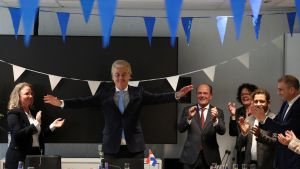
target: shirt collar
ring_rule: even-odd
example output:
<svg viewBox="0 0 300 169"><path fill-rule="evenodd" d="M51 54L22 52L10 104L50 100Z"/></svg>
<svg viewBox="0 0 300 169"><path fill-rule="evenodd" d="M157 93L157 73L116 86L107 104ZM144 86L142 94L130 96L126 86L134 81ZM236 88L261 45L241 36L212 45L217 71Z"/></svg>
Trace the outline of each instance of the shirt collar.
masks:
<svg viewBox="0 0 300 169"><path fill-rule="evenodd" d="M128 90L128 86L123 90L122 91L127 92ZM121 91L121 90L116 87L116 92L117 92Z"/></svg>
<svg viewBox="0 0 300 169"><path fill-rule="evenodd" d="M210 105L209 103L206 107L205 105L205 110L208 110ZM198 106L200 110L201 108L200 104L199 103Z"/></svg>
<svg viewBox="0 0 300 169"><path fill-rule="evenodd" d="M291 106L289 105L293 105L293 104L300 96L300 94L297 95L297 96L290 101L288 101L288 105Z"/></svg>

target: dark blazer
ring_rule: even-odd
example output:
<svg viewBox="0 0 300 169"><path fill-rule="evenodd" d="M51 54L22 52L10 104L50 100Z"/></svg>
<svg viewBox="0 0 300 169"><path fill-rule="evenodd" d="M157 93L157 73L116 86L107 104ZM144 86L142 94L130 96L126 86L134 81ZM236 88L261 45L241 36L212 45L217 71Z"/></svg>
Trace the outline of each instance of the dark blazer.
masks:
<svg viewBox="0 0 300 169"><path fill-rule="evenodd" d="M263 129L270 131L274 133L283 133L287 130L293 130L295 134L299 139L300 135L300 98L298 98L294 103L287 113L287 114L284 121L283 118L284 113L283 110L286 103L288 102L284 102L277 116L272 120L271 118L267 118L265 122L262 126ZM300 167L300 156L288 149L288 147L278 143L276 147L276 152L275 165L276 169L299 169Z"/></svg>
<svg viewBox="0 0 300 169"><path fill-rule="evenodd" d="M229 124L229 135L232 136L239 136L240 132L240 130L237 122L240 117L242 117L246 118L246 111L244 107L241 107L236 110L236 115L235 120L231 120L233 119L230 117Z"/></svg>
<svg viewBox="0 0 300 169"><path fill-rule="evenodd" d="M10 144L6 153L6 168L11 169L16 169L19 161L24 161L27 154L28 155L38 155L33 152L32 151L32 135L38 132L35 126L29 122L27 116L23 110L24 109L16 108L11 110L10 110L7 115L8 129L11 135L11 140ZM51 133L51 131L48 126L48 128L42 129L40 134L39 136L39 140L40 148L44 150L44 134L49 133ZM36 112L32 111L31 112L34 118L36 113Z"/></svg>
<svg viewBox="0 0 300 169"><path fill-rule="evenodd" d="M240 129L238 124L238 120L241 116L242 117L246 118L246 110L244 106L242 106L236 110L236 114L235 119L234 121L230 116L229 123L229 135L232 136L236 136L236 139L235 148L237 152L236 154L236 158L239 169L241 169L245 158L245 147L238 147L237 145L238 137L240 133Z"/></svg>
<svg viewBox="0 0 300 169"><path fill-rule="evenodd" d="M99 107L104 114L105 121L105 125L103 131L103 143L102 147L104 153L114 154L119 151L122 133L122 129L124 129L125 137L128 149L132 153L144 151L145 145L143 134L139 118L141 109L143 105L152 104L156 104L170 102L176 102L175 96L174 92L171 93L157 94L150 93L146 91L141 87L136 87L128 86L129 102L125 109L123 114L119 111L118 106L114 103L115 87L113 86L106 87L102 88L93 96L83 98L79 98L64 100L65 105L64 108L74 108L89 107L93 106Z"/></svg>
<svg viewBox="0 0 300 169"><path fill-rule="evenodd" d="M256 146L257 154L257 169L273 169L273 165L275 153L275 144L277 140L270 132L263 130L261 130L261 134L257 139L256 137L257 143L257 148ZM245 158L244 163L249 164L250 164L251 158L251 151L253 135L252 133L249 133L245 136L240 133L240 134L238 138L237 147L240 148L245 146L246 147ZM249 121L250 126L253 126L256 117L250 116L246 119ZM275 116L275 114L270 112L267 115L268 117L273 119Z"/></svg>
<svg viewBox="0 0 300 169"><path fill-rule="evenodd" d="M191 124L189 124L187 119L189 112L188 113L189 107L184 108L183 112L178 125L179 132L183 132L187 131L187 138L184 145L181 155L180 161L187 164L191 165L195 163L200 152L202 149L204 155L205 161L207 165L211 165L211 163L221 163L220 155L219 150L219 146L217 142L216 134L225 135L226 129L224 119L224 114L222 110L218 108L218 123L215 127L211 121L211 108L214 107L210 105L209 107L207 116L205 120L205 124L204 129L202 129L200 119L199 110L192 119Z"/></svg>

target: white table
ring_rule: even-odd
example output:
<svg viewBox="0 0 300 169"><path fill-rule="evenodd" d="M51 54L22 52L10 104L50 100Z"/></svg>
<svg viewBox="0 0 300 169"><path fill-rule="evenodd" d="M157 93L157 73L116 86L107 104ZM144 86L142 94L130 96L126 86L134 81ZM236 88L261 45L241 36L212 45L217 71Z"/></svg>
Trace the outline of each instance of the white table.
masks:
<svg viewBox="0 0 300 169"><path fill-rule="evenodd" d="M100 159L98 158L63 158L61 159L62 165L62 169L98 169L99 167ZM157 158L157 165L154 167L147 164L146 163L146 159L144 159L144 169L162 169L162 160ZM4 167L5 159L1 159L0 162L0 169L4 169Z"/></svg>

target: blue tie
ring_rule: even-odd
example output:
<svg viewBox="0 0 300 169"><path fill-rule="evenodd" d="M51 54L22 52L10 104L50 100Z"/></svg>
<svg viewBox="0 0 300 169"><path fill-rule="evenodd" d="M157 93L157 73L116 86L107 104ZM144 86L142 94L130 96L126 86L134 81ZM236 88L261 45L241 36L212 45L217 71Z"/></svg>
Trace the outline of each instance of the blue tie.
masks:
<svg viewBox="0 0 300 169"><path fill-rule="evenodd" d="M124 91L120 90L121 91L117 92L118 96L118 105L119 109L122 114L124 113L125 106L124 105ZM125 139L124 128L123 130L122 128L122 139L126 140Z"/></svg>
<svg viewBox="0 0 300 169"><path fill-rule="evenodd" d="M284 121L286 116L287 112L286 112L289 106L289 105L290 104L286 103L283 109L282 114L282 121Z"/></svg>
<svg viewBox="0 0 300 169"><path fill-rule="evenodd" d="M125 106L124 105L124 91L119 91L118 94L118 105L119 109L122 114L124 113Z"/></svg>

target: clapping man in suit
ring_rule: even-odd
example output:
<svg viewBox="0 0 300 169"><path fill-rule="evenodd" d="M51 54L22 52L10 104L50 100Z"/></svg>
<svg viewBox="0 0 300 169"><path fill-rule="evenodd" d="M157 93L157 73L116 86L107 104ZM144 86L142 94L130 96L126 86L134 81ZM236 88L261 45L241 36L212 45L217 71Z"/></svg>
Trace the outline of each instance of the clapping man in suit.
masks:
<svg viewBox="0 0 300 169"><path fill-rule="evenodd" d="M200 84L197 89L197 97L198 103L192 106L185 108L180 119L178 127L179 131L183 132L187 131L187 138L184 145L181 155L180 161L184 164L184 169L209 169L209 166L213 163L221 163L219 148L216 136L217 134L224 135L226 130L224 119L224 114L222 110L211 105L210 102L212 99L213 94L212 87L207 84Z"/></svg>
<svg viewBox="0 0 300 169"><path fill-rule="evenodd" d="M278 81L278 94L286 101L282 105L280 110L274 119L267 117L262 109L257 107L253 107L251 111L254 115L260 122L261 128L270 131L274 133L283 133L287 130L293 130L296 136L300 138L300 126L299 128L300 120L300 102L299 81L297 78L291 75L283 75ZM300 156L296 154L285 146L281 144L276 144L276 150L275 165L276 169L300 169Z"/></svg>
<svg viewBox="0 0 300 169"><path fill-rule="evenodd" d="M273 169L274 155L275 151L274 150L276 141L276 137L273 137L272 133L264 130L261 130L258 125L259 123L257 119L253 116L252 116L250 111L250 115L246 118L240 117L239 121L239 125L241 130L241 132L238 137L237 144L237 148L246 147L245 155L245 159L243 163L256 165L256 169ZM276 116L274 113L270 112L269 108L270 100L270 95L266 90L262 89L257 89L252 93L253 105L259 107L263 109L267 117L272 119Z"/></svg>
<svg viewBox="0 0 300 169"><path fill-rule="evenodd" d="M72 108L91 107L89 106L98 107L104 113L105 123L103 131L103 137L102 148L105 158L144 158L144 154L145 144L142 130L139 118L141 109L143 105L152 104L157 104L171 102L175 102L183 96L192 90L193 86L191 85L183 87L180 91L176 92L156 94L145 91L142 86L137 87L129 86L128 83L131 78L132 73L130 64L124 60L116 60L112 65L111 71L112 79L114 82L114 87L105 87L100 90L93 96L82 98L76 98L64 100L61 100L54 96L48 95L44 97L44 102L57 106L65 108Z"/></svg>

